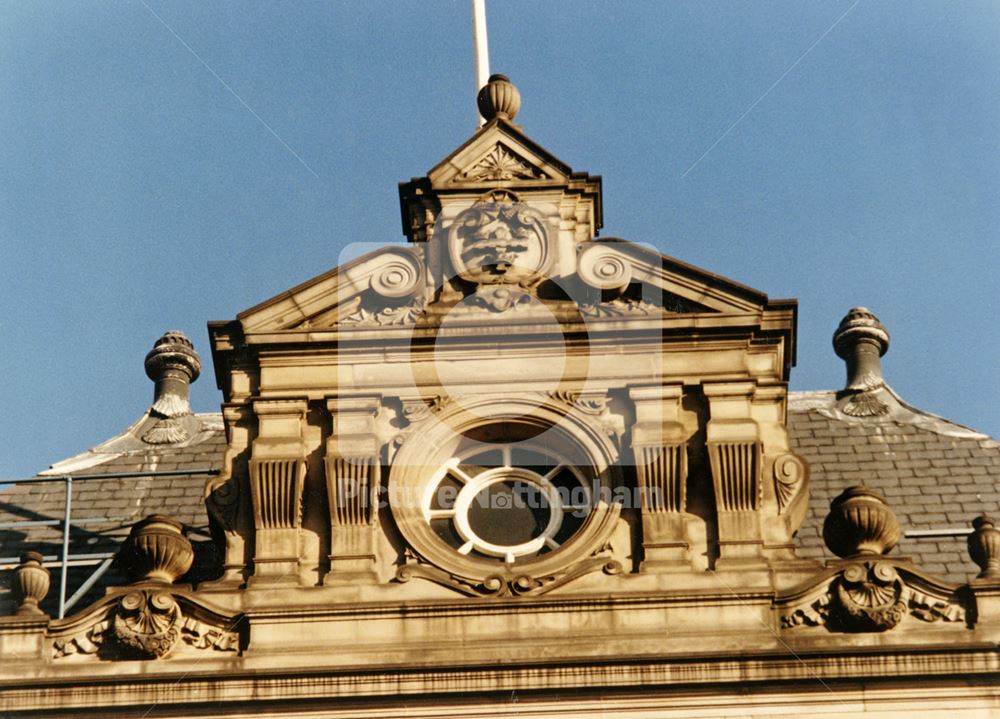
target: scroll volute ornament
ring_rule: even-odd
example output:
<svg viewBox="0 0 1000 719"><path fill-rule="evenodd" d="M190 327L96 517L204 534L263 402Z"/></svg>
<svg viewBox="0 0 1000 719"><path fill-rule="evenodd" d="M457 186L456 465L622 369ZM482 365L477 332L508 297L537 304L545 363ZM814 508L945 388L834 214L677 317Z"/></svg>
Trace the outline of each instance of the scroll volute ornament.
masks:
<svg viewBox="0 0 1000 719"><path fill-rule="evenodd" d="M25 551L20 556L20 562L15 571L15 581L13 587L15 595L21 601L16 614L20 616L45 615L39 607L39 603L45 598L50 586L50 577L49 570L43 566L43 555L33 551Z"/></svg>
<svg viewBox="0 0 1000 719"><path fill-rule="evenodd" d="M182 532L182 525L167 515L153 514L134 525L119 554L119 562L126 570L133 582L150 581L171 583L191 569L194 556L192 545Z"/></svg>
<svg viewBox="0 0 1000 719"><path fill-rule="evenodd" d="M632 281L632 267L626 256L612 248L593 243L585 246L578 254L578 274L588 285L604 291L624 291Z"/></svg>
<svg viewBox="0 0 1000 719"><path fill-rule="evenodd" d="M978 578L991 579L1000 579L1000 531L995 527L997 521L985 514L975 518L972 523L974 531L968 537L968 548L971 557L981 570Z"/></svg>
<svg viewBox="0 0 1000 719"><path fill-rule="evenodd" d="M855 486L847 489L831 502L831 510L824 523L823 536L828 548L836 555L843 558L864 555L882 555L888 553L899 542L900 528L894 513L888 506L884 496L876 490L861 486Z"/></svg>

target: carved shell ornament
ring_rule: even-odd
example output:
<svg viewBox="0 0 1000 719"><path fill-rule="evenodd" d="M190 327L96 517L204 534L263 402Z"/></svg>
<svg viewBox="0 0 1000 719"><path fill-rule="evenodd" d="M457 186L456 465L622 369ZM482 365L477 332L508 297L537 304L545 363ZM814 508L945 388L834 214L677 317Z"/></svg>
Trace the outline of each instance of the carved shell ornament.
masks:
<svg viewBox="0 0 1000 719"><path fill-rule="evenodd" d="M180 636L180 627L182 616L180 608L169 593L148 591L133 591L121 598L112 621L112 631L116 641L125 649L134 651L140 655L159 658L165 655L173 648Z"/></svg>
<svg viewBox="0 0 1000 719"><path fill-rule="evenodd" d="M449 253L454 269L459 277L475 284L513 284L528 285L542 278L548 262L547 233L541 215L525 203L479 202L458 214L449 231L448 240Z"/></svg>
<svg viewBox="0 0 1000 719"><path fill-rule="evenodd" d="M867 562L848 566L833 585L833 610L844 627L851 630L882 631L895 627L907 614L907 602L906 589L894 568L886 562Z"/></svg>

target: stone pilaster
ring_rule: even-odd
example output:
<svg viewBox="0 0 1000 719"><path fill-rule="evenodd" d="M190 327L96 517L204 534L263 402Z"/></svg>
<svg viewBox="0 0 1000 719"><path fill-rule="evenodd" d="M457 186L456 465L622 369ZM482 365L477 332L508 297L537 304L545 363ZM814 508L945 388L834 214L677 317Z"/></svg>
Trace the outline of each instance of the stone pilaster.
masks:
<svg viewBox="0 0 1000 719"><path fill-rule="evenodd" d="M330 571L324 580L325 584L375 582L377 504L381 470L380 453L381 443L377 436L375 422L381 404L378 396L330 398L326 403L332 419L332 433L327 442L325 464L331 523Z"/></svg>

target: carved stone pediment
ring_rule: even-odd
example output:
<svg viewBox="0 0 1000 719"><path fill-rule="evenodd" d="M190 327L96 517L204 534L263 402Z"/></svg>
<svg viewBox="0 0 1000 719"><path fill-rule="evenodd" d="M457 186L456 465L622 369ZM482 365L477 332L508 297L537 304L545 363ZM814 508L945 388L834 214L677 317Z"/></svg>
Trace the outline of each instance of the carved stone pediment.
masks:
<svg viewBox="0 0 1000 719"><path fill-rule="evenodd" d="M503 143L497 141L488 152L472 165L452 178L451 182L472 182L551 179L546 175L545 171L517 153L514 149Z"/></svg>
<svg viewBox="0 0 1000 719"><path fill-rule="evenodd" d="M868 555L832 562L827 569L813 580L777 600L782 628L790 630L801 627L824 626L828 631L847 632L878 632L890 630L909 618L925 622L965 622L968 614L967 599L959 591L959 587L941 582L921 572L906 560Z"/></svg>
<svg viewBox="0 0 1000 719"><path fill-rule="evenodd" d="M238 318L245 332L268 332L294 330L324 330L340 326L378 326L412 324L424 299L425 284L423 254L420 248L404 247L386 247L358 258L303 283L240 314Z"/></svg>
<svg viewBox="0 0 1000 719"><path fill-rule="evenodd" d="M275 297L238 316L244 333L351 331L362 329L404 329L441 323L441 318L453 312L486 322L526 319L523 309L545 304L547 310L539 315L572 322L628 321L668 318L683 315L713 315L723 322L730 316L742 323L768 308L767 296L632 243L614 239L580 243L568 258L564 248L558 250L550 228L527 203L485 203L468 205L438 238L443 246L431 253L441 263L447 257L445 270L425 266L423 248L387 248L364 256ZM440 281L428 276L435 273L446 280L453 275L467 285L468 298L444 297ZM550 287L543 292L538 287L547 283Z"/></svg>
<svg viewBox="0 0 1000 719"><path fill-rule="evenodd" d="M513 184L566 182L572 178L572 171L566 164L528 138L512 123L500 119L488 123L467 142L429 171L428 178L435 187L457 187L475 185L495 185L499 183Z"/></svg>
<svg viewBox="0 0 1000 719"><path fill-rule="evenodd" d="M145 582L114 590L80 614L51 623L49 633L53 658L58 661L74 657L81 658L91 655L103 660L153 660L200 650L239 653L241 617L224 613L211 607L187 589L158 582Z"/></svg>

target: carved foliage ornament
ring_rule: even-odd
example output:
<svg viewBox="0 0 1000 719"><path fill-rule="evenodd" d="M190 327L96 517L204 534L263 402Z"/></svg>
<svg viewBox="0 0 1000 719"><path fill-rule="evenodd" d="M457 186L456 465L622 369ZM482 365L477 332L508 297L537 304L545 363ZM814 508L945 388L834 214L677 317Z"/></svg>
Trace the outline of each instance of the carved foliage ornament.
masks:
<svg viewBox="0 0 1000 719"><path fill-rule="evenodd" d="M423 312L423 299L418 299L409 303L398 306L388 306L380 308L369 308L361 306L341 320L340 324L366 327L414 325Z"/></svg>
<svg viewBox="0 0 1000 719"><path fill-rule="evenodd" d="M623 298L616 298L610 301L580 306L580 314L588 318L612 318L658 316L663 314L663 309L651 303L641 300L634 300Z"/></svg>
<svg viewBox="0 0 1000 719"><path fill-rule="evenodd" d="M533 576L529 574L496 574L485 577L482 581L470 580L444 571L427 564L413 562L399 567L396 573L396 582L405 583L417 577L457 591L468 596L490 597L539 596L565 585L585 575L600 571L608 575L619 575L624 571L621 563L606 556L595 556L570 566L564 571L541 576Z"/></svg>
<svg viewBox="0 0 1000 719"><path fill-rule="evenodd" d="M142 657L158 658L167 654L176 643L180 635L180 623L182 616L181 609L168 592L134 591L121 598L111 623L111 627L114 638L126 652L133 652Z"/></svg>
<svg viewBox="0 0 1000 719"><path fill-rule="evenodd" d="M477 182L492 181L544 179L545 175L538 169L498 142L488 153L456 178L458 182Z"/></svg>
<svg viewBox="0 0 1000 719"><path fill-rule="evenodd" d="M870 560L843 565L832 577L822 583L804 600L782 614L781 623L784 628L824 625L831 630L853 632L878 632L893 629L909 614L925 622L943 621L965 621L966 612L954 591L946 587L925 586L919 578L911 577L909 582L904 579L907 571L889 561Z"/></svg>
<svg viewBox="0 0 1000 719"><path fill-rule="evenodd" d="M776 494L780 512L784 512L801 489L806 475L806 468L801 459L793 454L787 453L780 456L775 460L773 469Z"/></svg>
<svg viewBox="0 0 1000 719"><path fill-rule="evenodd" d="M82 631L67 637L56 638L53 645L54 659L76 654L107 653L111 658L132 659L157 659L165 657L181 642L198 649L211 649L235 652L239 650L239 634L232 630L236 622L229 622L229 627L215 627L205 623L192 616L185 616L177 599L172 593L153 587L132 589L119 596L101 618Z"/></svg>
<svg viewBox="0 0 1000 719"><path fill-rule="evenodd" d="M833 584L833 608L840 622L847 628L858 630L879 631L893 628L903 619L907 610L905 588L894 568L889 563L879 562L849 565Z"/></svg>

